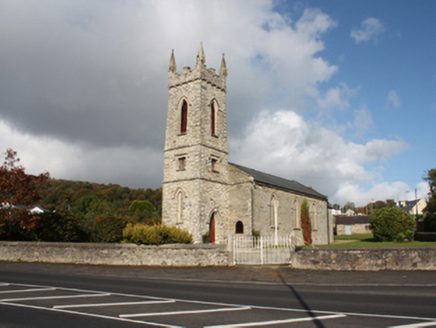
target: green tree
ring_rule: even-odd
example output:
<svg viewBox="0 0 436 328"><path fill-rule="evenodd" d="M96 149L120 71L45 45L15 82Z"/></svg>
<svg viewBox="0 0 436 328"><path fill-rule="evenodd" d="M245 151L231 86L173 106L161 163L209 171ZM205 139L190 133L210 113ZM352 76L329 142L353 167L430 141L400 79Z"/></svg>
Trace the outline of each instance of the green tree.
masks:
<svg viewBox="0 0 436 328"><path fill-rule="evenodd" d="M343 213L345 213L349 210L353 210L353 211L355 210L355 206L354 202L347 202L344 206L342 210Z"/></svg>
<svg viewBox="0 0 436 328"><path fill-rule="evenodd" d="M133 217L138 221L152 221L150 220L159 218L159 216L151 202L147 200L137 200L133 201L129 208L128 215L129 215Z"/></svg>
<svg viewBox="0 0 436 328"><path fill-rule="evenodd" d="M424 217L425 215L424 223L424 227L425 231L430 232L436 232L436 169L431 169L427 171L427 175L424 180L428 181L430 191L428 195L429 197L426 208L424 210Z"/></svg>
<svg viewBox="0 0 436 328"><path fill-rule="evenodd" d="M114 242L120 242L123 238L123 230L126 226L128 222L127 218L116 216L98 216L94 221L92 228L92 232L91 241L100 242L105 242L109 243Z"/></svg>
<svg viewBox="0 0 436 328"><path fill-rule="evenodd" d="M36 228L33 233L33 240L39 241L62 242L73 242L84 241L85 235L78 219L69 213L53 212L39 214L40 219Z"/></svg>
<svg viewBox="0 0 436 328"><path fill-rule="evenodd" d="M24 167L18 164L20 160L17 156L18 153L9 148L6 152L5 160L3 164L0 168L0 230L7 234L9 227L14 225L14 221L18 222L21 229L28 230L33 230L36 226L39 217L33 215L26 209L17 209L17 205L26 206L34 206L36 201L40 199L40 186L44 184L49 177L49 173L42 173L37 176L26 174Z"/></svg>
<svg viewBox="0 0 436 328"><path fill-rule="evenodd" d="M376 240L383 241L393 241L402 242L406 240L412 241L414 236L415 221L411 215L402 209L395 207L385 207L375 211L370 220L370 228Z"/></svg>

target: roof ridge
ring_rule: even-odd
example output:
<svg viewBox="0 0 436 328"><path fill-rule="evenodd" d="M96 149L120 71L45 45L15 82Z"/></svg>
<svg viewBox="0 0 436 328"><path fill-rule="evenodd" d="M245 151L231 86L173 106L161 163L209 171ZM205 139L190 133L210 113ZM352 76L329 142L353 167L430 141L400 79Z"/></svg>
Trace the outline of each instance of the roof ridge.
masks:
<svg viewBox="0 0 436 328"><path fill-rule="evenodd" d="M311 196L317 198L321 198L327 201L328 197L320 193L313 188L312 187L308 187L299 182L274 175L253 169L237 164L229 162L229 164L233 166L243 172L253 177L257 181L265 184L284 189Z"/></svg>
<svg viewBox="0 0 436 328"><path fill-rule="evenodd" d="M293 182L297 183L303 186L305 186L295 180L292 180L281 177L268 173L254 169L248 167L233 163L229 162L229 164L236 166L242 167L247 169L261 173L267 175L277 178Z"/></svg>

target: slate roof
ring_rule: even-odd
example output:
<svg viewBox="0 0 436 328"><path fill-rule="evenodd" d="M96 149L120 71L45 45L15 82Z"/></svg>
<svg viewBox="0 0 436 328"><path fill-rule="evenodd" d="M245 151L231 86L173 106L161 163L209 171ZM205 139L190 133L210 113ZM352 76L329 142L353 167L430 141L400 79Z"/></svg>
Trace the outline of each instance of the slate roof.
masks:
<svg viewBox="0 0 436 328"><path fill-rule="evenodd" d="M293 180L289 180L272 175L232 163L228 163L243 172L253 177L254 181L263 184L288 190L323 200L327 200L327 196L320 193L311 188L305 186Z"/></svg>
<svg viewBox="0 0 436 328"><path fill-rule="evenodd" d="M340 224L344 225L363 224L368 224L370 220L370 216L362 215L353 216L337 215L336 217L335 215L336 221L336 225Z"/></svg>
<svg viewBox="0 0 436 328"><path fill-rule="evenodd" d="M420 199L416 200L408 201L405 202L406 204L401 203L398 207L408 212L410 212L413 208L420 200Z"/></svg>

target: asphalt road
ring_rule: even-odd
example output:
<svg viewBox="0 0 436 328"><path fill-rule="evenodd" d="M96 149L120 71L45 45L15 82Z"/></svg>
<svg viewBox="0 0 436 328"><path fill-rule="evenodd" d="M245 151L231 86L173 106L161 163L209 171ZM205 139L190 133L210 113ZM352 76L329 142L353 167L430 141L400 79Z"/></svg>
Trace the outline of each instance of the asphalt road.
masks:
<svg viewBox="0 0 436 328"><path fill-rule="evenodd" d="M121 267L16 263L0 263L0 328L56 327L222 327L436 327L436 272L342 272L295 270L285 267L233 267L181 268Z"/></svg>

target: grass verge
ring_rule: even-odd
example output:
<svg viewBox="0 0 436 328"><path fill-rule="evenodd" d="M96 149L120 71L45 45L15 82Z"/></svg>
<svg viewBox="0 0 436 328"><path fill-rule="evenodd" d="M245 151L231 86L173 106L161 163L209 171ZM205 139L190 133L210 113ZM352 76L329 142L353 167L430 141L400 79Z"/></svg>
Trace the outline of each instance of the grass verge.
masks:
<svg viewBox="0 0 436 328"><path fill-rule="evenodd" d="M436 247L436 242L425 242L417 241L401 243L393 242L381 242L374 239L372 234L365 234L361 235L349 235L335 236L335 240L345 241L350 240L350 242L344 242L335 244L325 245L314 245L315 247L326 248L357 248L380 247ZM310 247L309 245L304 247Z"/></svg>

